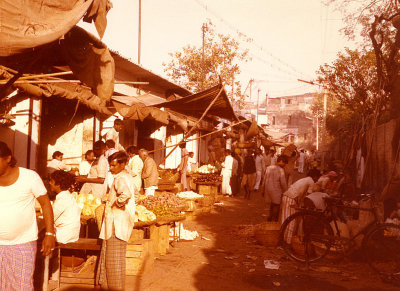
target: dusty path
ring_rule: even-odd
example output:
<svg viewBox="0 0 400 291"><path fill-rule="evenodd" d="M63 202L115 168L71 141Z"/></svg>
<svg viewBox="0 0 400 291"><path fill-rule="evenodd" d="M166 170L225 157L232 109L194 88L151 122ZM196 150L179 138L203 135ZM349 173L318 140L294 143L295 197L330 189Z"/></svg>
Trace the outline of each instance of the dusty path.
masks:
<svg viewBox="0 0 400 291"><path fill-rule="evenodd" d="M202 237L190 242L178 242L170 249L170 253L157 259L151 272L147 272L140 277L128 277L127 290L147 291L156 290L324 290L399 290L400 287L382 282L378 276L369 269L368 265L363 262L356 262L344 261L339 263L335 262L325 261L306 270L301 265L287 259L283 251L275 247L265 247L257 243L253 237L244 237L237 232L238 225L256 224L265 221L263 201L259 194L255 194L250 201L242 198L227 198L223 201L224 205L216 207L211 213L200 216L194 221L184 221L184 228L191 230L197 230ZM276 270L267 270L264 266L264 259L272 259L280 262L280 268Z"/></svg>

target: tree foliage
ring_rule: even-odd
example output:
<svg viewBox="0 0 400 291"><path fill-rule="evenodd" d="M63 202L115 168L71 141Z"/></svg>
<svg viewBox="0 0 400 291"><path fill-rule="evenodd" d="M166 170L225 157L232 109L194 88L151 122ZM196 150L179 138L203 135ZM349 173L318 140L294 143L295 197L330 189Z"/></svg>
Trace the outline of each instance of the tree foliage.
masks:
<svg viewBox="0 0 400 291"><path fill-rule="evenodd" d="M375 55L373 51L368 51L364 49L358 50L351 50L346 47L345 52L338 54L338 58L330 65L326 64L320 67L318 73L319 77L318 81L329 89L329 91L335 95L341 105L353 111L357 111L362 115L366 116L374 112L377 107L377 96L381 93L378 83Z"/></svg>
<svg viewBox="0 0 400 291"><path fill-rule="evenodd" d="M345 24L342 30L345 35L350 39L354 39L360 35L364 38L364 45L370 46L369 38L370 26L376 15L381 15L388 18L399 10L399 0L367 0L363 1L345 0L325 0L326 4L334 7L334 8L342 13Z"/></svg>
<svg viewBox="0 0 400 291"><path fill-rule="evenodd" d="M207 23L207 28L204 39L204 48L190 45L185 46L179 51L169 54L172 60L167 64L164 63L164 70L173 81L190 90L195 93L206 89L219 83L221 78L226 88L227 93L231 100L241 104L244 97L241 91L241 84L236 78L240 73L239 63L249 61L248 50L241 50L239 41L229 36L222 34L216 32L214 26L209 19Z"/></svg>

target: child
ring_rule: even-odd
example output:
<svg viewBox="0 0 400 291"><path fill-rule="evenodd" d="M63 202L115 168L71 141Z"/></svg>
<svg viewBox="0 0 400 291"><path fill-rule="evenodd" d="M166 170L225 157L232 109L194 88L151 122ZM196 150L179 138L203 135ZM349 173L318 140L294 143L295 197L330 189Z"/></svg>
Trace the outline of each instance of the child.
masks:
<svg viewBox="0 0 400 291"><path fill-rule="evenodd" d="M51 200L53 200L54 226L55 224L56 238L57 242L65 244L70 242L74 242L79 239L80 227L80 218L81 210L72 195L70 190L74 182L74 176L67 172L61 170L57 170L50 175L50 180L49 182L51 190L49 194Z"/></svg>

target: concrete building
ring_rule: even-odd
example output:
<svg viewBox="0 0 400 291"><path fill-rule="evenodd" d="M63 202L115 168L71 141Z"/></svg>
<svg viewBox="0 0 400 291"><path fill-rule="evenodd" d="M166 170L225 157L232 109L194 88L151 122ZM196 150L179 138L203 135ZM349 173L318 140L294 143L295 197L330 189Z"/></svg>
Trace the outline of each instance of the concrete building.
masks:
<svg viewBox="0 0 400 291"><path fill-rule="evenodd" d="M314 93L307 93L302 95L286 96L274 98L267 98L266 103L266 114L268 117L268 124L267 128L270 130L289 134L286 138L288 142L292 142L302 146L311 147L315 142L315 128L311 108L314 98Z"/></svg>

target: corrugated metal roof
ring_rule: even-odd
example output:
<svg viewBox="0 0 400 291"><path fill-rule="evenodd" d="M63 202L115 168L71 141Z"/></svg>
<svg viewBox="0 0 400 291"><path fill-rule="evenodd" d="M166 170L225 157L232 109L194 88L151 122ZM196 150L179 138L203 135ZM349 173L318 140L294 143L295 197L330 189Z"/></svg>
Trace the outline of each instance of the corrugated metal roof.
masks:
<svg viewBox="0 0 400 291"><path fill-rule="evenodd" d="M187 96L193 94L190 91L142 67L123 57L116 52L110 51L114 59L116 69L115 74L115 79L121 81L134 81L149 82L149 85L140 85L140 88L146 91L158 92L161 96L168 97L168 94L177 94L181 96Z"/></svg>

